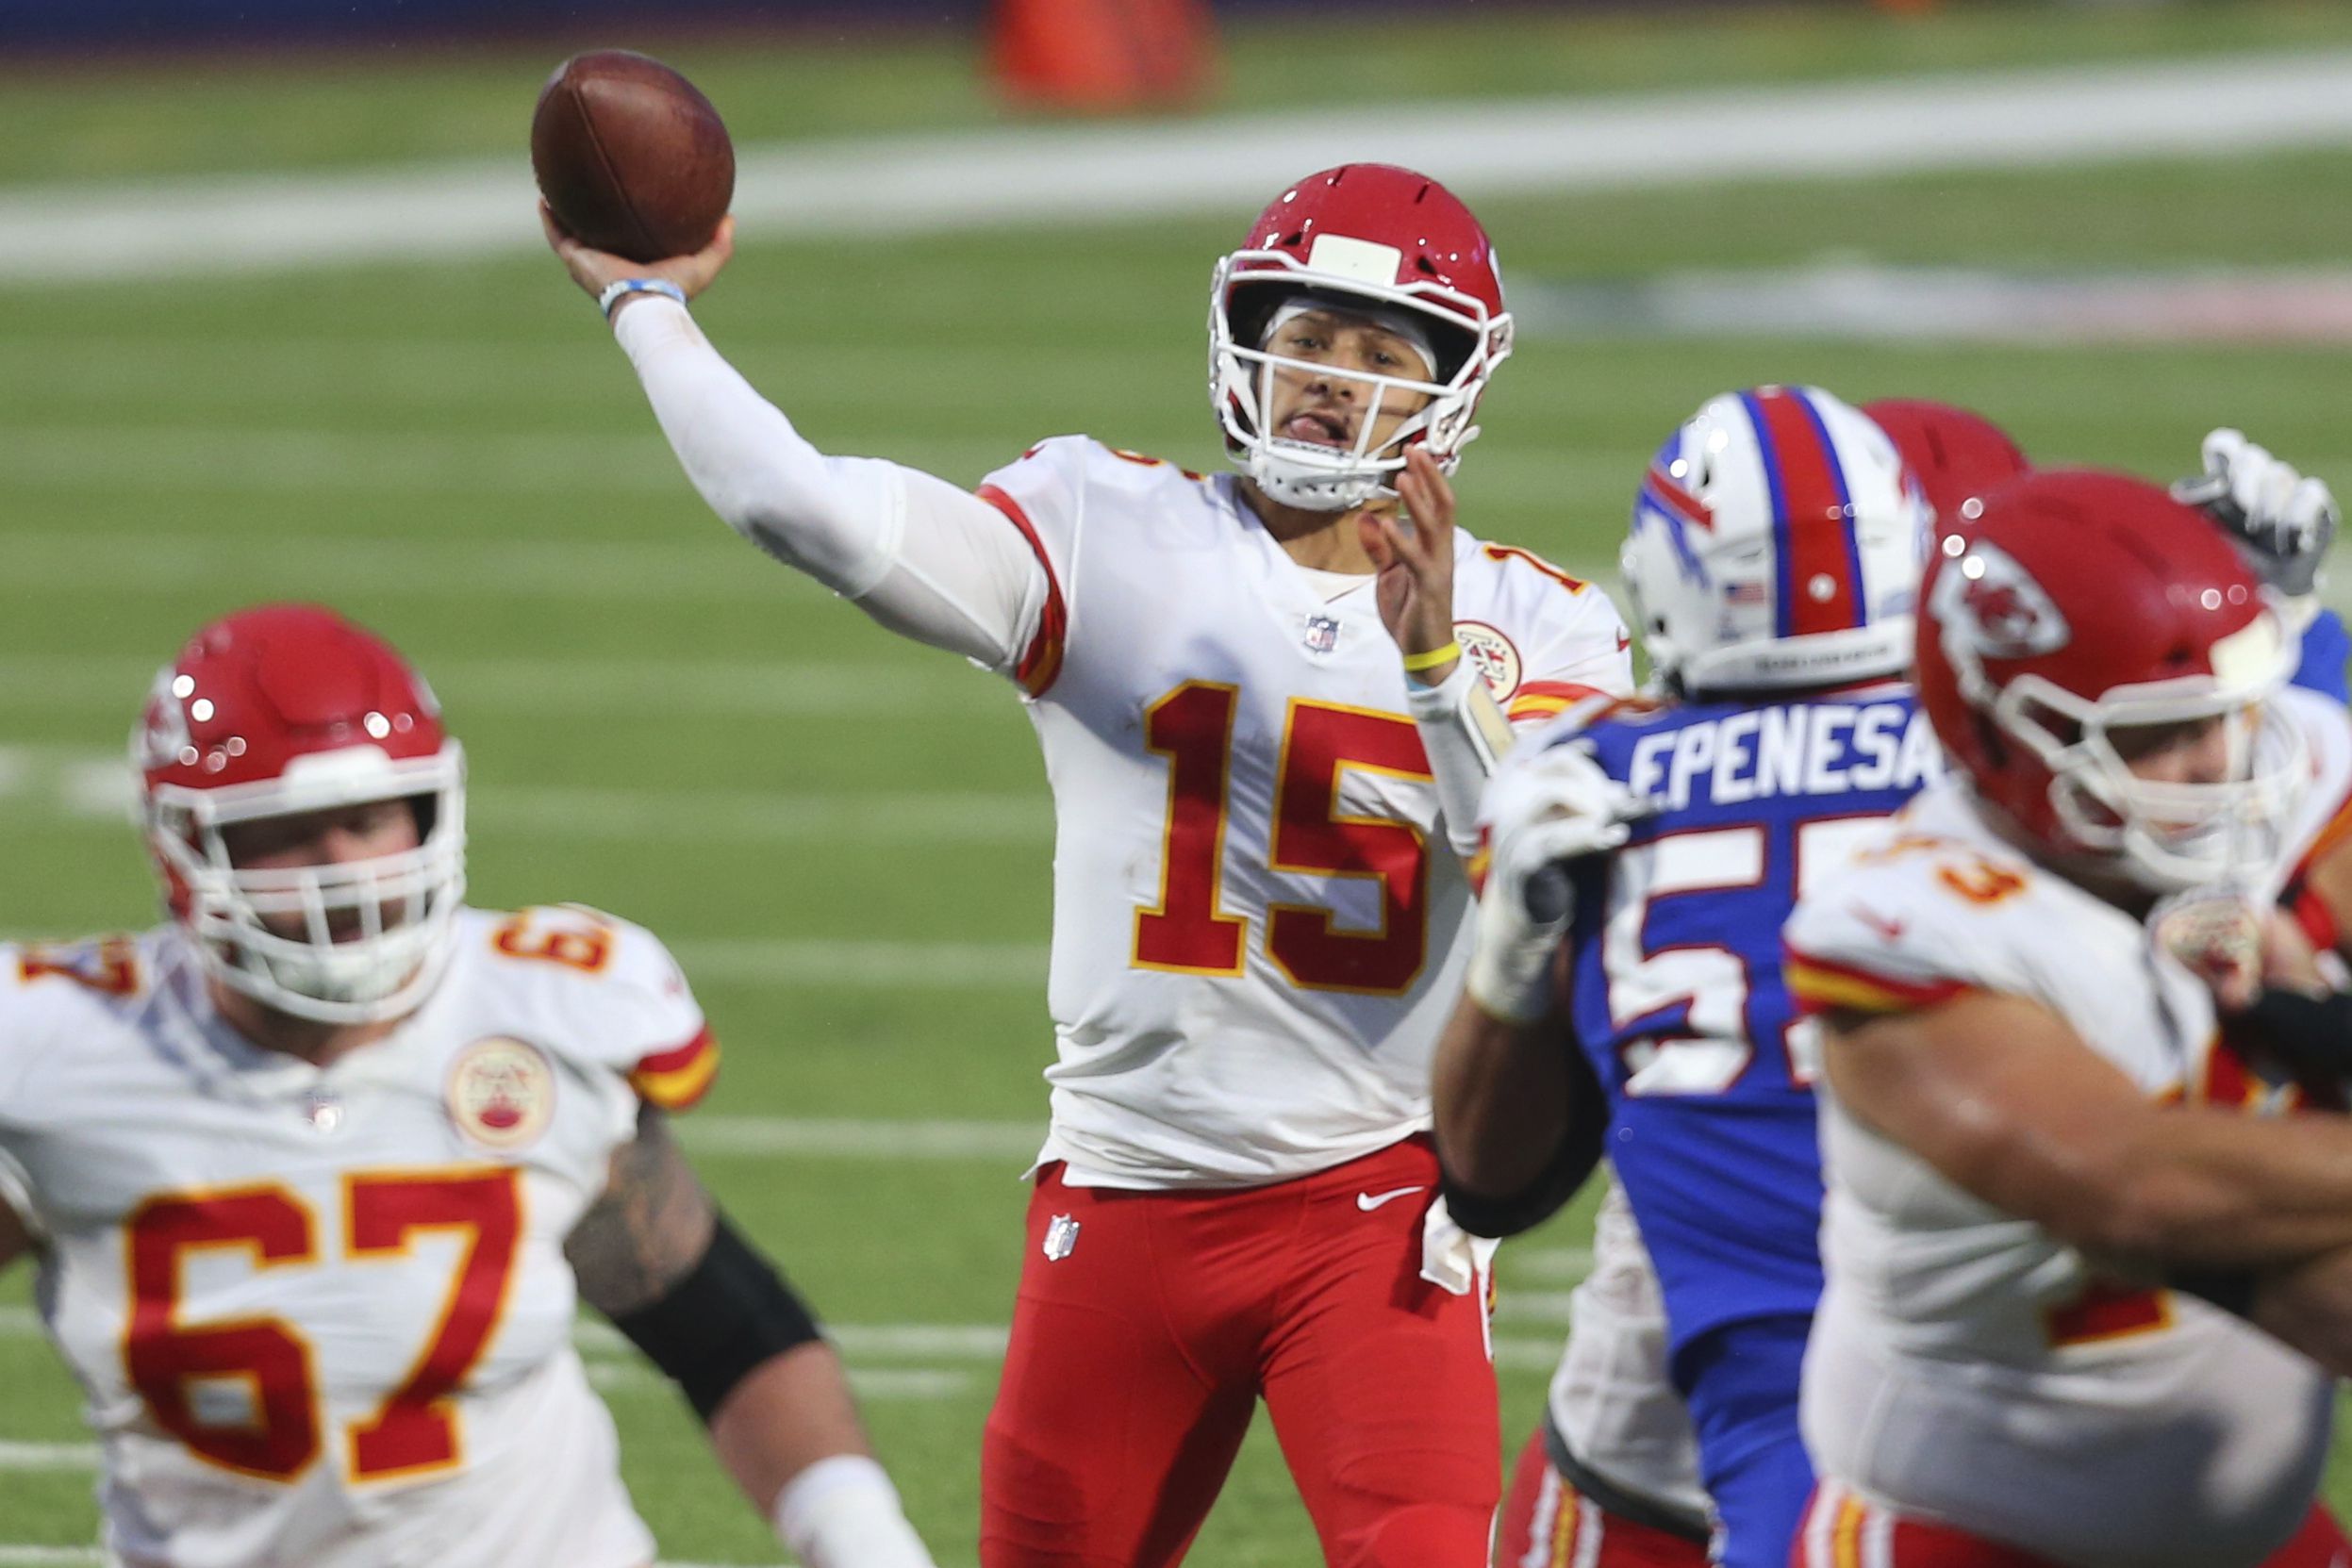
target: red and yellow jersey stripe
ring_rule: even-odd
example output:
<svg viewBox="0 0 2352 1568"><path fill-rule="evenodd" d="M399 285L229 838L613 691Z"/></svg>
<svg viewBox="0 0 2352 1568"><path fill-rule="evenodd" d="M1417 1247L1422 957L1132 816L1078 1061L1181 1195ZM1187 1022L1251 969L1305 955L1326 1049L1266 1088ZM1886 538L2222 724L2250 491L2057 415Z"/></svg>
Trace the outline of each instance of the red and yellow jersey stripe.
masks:
<svg viewBox="0 0 2352 1568"><path fill-rule="evenodd" d="M1811 956L1791 948L1784 951L1784 973L1791 999L1800 1015L1811 1015L1838 1011L1890 1015L1921 1010L1948 1001L1973 988L1952 979L1926 982L1904 980Z"/></svg>
<svg viewBox="0 0 2352 1568"><path fill-rule="evenodd" d="M1507 718L1515 723L1549 718L1582 701L1604 694L1597 688L1577 683L1538 681L1523 683L1512 696L1505 709Z"/></svg>
<svg viewBox="0 0 2352 1568"><path fill-rule="evenodd" d="M705 1096L719 1073L720 1048L707 1025L683 1045L643 1057L629 1076L629 1082L643 1100L665 1111L676 1112L689 1109Z"/></svg>
<svg viewBox="0 0 2352 1568"><path fill-rule="evenodd" d="M1062 668L1068 627L1067 604L1052 560L1037 531L1019 503L996 485L982 485L976 494L1004 514L1026 540L1046 574L1047 595L1036 631L1019 661L1014 674L1024 691L1032 698L1041 697L1052 685Z"/></svg>

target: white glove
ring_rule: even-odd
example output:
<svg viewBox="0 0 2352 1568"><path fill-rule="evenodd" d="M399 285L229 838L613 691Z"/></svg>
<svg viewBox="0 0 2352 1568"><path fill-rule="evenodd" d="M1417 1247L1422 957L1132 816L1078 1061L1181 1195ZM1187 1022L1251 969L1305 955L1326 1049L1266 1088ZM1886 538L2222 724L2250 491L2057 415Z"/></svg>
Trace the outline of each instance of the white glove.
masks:
<svg viewBox="0 0 2352 1568"><path fill-rule="evenodd" d="M934 1568L933 1559L903 1513L896 1490L878 1462L863 1455L836 1454L811 1462L786 1483L774 1504L771 1521L780 1536L804 1568Z"/></svg>
<svg viewBox="0 0 2352 1568"><path fill-rule="evenodd" d="M2341 514L2327 484L2306 475L2229 427L2209 432L2202 446L2204 475L2178 482L2173 487L2175 498L2203 509L2233 536L2261 576L2281 593L2298 599L2314 591L2319 568L2338 527Z"/></svg>
<svg viewBox="0 0 2352 1568"><path fill-rule="evenodd" d="M1627 840L1630 821L1648 813L1647 805L1609 775L1579 746L1568 744L1510 758L1489 786L1481 813L1488 860L1466 989L1488 1015L1510 1022L1532 1023L1553 1011L1552 959L1574 913L1561 863L1615 850Z"/></svg>

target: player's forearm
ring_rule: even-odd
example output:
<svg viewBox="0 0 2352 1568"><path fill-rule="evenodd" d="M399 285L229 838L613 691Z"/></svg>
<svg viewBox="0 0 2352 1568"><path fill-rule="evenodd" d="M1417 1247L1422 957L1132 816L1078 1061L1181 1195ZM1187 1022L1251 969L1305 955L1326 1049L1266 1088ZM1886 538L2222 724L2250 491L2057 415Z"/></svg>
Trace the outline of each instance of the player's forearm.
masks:
<svg viewBox="0 0 2352 1568"><path fill-rule="evenodd" d="M2259 1327L2340 1377L2352 1377L2352 1248L2327 1253L2300 1265L2265 1276L2256 1285L2247 1317Z"/></svg>
<svg viewBox="0 0 2352 1568"><path fill-rule="evenodd" d="M1478 804L1497 763L1512 743L1511 728L1471 659L1459 658L1444 681L1433 686L1420 686L1408 676L1408 703L1430 767L1448 839L1457 854L1466 859L1477 849Z"/></svg>
<svg viewBox="0 0 2352 1568"><path fill-rule="evenodd" d="M1495 1199L1520 1194L1539 1181L1567 1136L1569 1081L1553 1024L1519 1024L1495 1018L1466 998L1459 1003L1439 1046L1433 1066L1433 1117L1441 1159L1452 1181L1466 1189Z"/></svg>
<svg viewBox="0 0 2352 1568"><path fill-rule="evenodd" d="M808 1568L931 1568L930 1557L904 1517L895 1491L874 1462L840 1361L830 1345L820 1340L772 1357L744 1378L712 1414L708 1431L715 1452L737 1484Z"/></svg>
<svg viewBox="0 0 2352 1568"><path fill-rule="evenodd" d="M745 1376L712 1414L708 1428L711 1444L729 1475L764 1517L771 1514L779 1495L792 1477L819 1460L840 1454L871 1456L839 1358L828 1342L809 1342L770 1358Z"/></svg>
<svg viewBox="0 0 2352 1568"><path fill-rule="evenodd" d="M2220 1111L2159 1109L2135 1121L2100 1175L2110 1197L2107 1218L2093 1225L2092 1245L2173 1265L2207 1268L2261 1268L2296 1265L2352 1245L2352 1128L2340 1117L2313 1115L2257 1120Z"/></svg>
<svg viewBox="0 0 2352 1568"><path fill-rule="evenodd" d="M895 632L1002 669L1017 660L1045 596L1042 569L1016 531L986 503L932 476L882 460L828 456L819 452L708 343L685 308L656 297L635 305L616 320L616 335L633 361L658 421L692 483L716 513L761 550L815 578Z"/></svg>
<svg viewBox="0 0 2352 1568"><path fill-rule="evenodd" d="M860 471L828 461L711 346L685 307L658 298L638 303L615 320L615 336L632 359L659 423L691 481L714 511L741 535L853 599L873 586L888 566L887 539L895 527L898 498L886 470Z"/></svg>

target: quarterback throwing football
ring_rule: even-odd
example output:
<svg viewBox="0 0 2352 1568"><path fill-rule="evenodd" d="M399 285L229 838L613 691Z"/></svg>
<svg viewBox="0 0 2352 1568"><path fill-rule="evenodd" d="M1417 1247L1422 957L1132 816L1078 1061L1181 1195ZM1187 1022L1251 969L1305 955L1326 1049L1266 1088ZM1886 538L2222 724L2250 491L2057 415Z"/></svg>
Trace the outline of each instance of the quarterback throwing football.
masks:
<svg viewBox="0 0 2352 1568"><path fill-rule="evenodd" d="M159 674L133 739L148 836L174 918L142 935L60 946L0 946L0 1263L36 1253L46 1328L83 1386L106 1458L102 1497L110 1560L133 1568L647 1568L655 1547L619 1480L614 1428L570 1344L576 1296L598 1307L675 1380L707 1423L720 1459L803 1559L818 1568L930 1568L859 1428L838 1362L798 1300L715 1210L665 1126L711 1082L717 1049L676 965L649 932L577 905L499 914L464 907L464 766L428 689L387 644L324 610L277 604L206 626Z"/></svg>
<svg viewBox="0 0 2352 1568"><path fill-rule="evenodd" d="M1210 477L1078 437L1044 440L971 492L888 462L821 455L716 355L684 306L724 265L731 241L647 269L549 233L577 282L603 302L687 470L715 509L748 538L906 635L971 658L1018 684L1041 740L1057 803L1051 1131L1039 1158L1010 1352L983 1449L983 1563L1138 1568L1181 1559L1222 1480L1262 1395L1332 1563L1482 1568L1499 1482L1498 1416L1482 1324L1483 1262L1444 1215L1427 1134L1429 1057L1466 955L1467 850L1480 790L1512 723L1629 684L1626 632L1603 595L1528 554L1455 529L1447 481L1512 333L1488 237L1444 186L1398 167L1352 164L1313 174L1279 196L1215 271L1210 317L1214 408L1239 473Z"/></svg>

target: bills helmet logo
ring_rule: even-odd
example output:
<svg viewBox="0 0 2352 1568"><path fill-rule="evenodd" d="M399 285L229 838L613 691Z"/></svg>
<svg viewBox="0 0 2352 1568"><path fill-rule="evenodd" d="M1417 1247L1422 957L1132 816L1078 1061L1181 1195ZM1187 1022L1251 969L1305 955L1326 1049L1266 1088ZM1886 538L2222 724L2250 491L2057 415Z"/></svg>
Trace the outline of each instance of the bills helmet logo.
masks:
<svg viewBox="0 0 2352 1568"><path fill-rule="evenodd" d="M452 1120L468 1140L490 1149L507 1150L524 1147L543 1133L552 1118L555 1087L554 1073L545 1056L535 1047L511 1037L492 1036L472 1042L460 1052L451 1069L446 1098Z"/></svg>
<svg viewBox="0 0 2352 1568"><path fill-rule="evenodd" d="M1946 643L1956 638L1979 659L2023 659L2046 654L2064 647L2072 637L2069 625L2048 594L2013 557L1991 543L1978 542L1936 579L1933 612L1944 627Z"/></svg>

